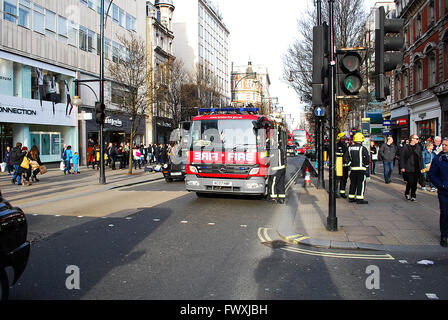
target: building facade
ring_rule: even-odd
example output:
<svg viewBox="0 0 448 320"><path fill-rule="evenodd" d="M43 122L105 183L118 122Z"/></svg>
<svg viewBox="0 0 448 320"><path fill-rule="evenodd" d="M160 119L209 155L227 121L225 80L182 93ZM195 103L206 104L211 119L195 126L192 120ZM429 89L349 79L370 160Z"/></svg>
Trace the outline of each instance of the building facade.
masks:
<svg viewBox="0 0 448 320"><path fill-rule="evenodd" d="M392 125L396 125L397 134L396 138L406 138L411 134L417 134L423 139L431 138L442 135L448 135L448 28L448 0L396 0L397 17L405 19L404 35L405 39L403 64L393 71L391 79L391 113Z"/></svg>
<svg viewBox="0 0 448 320"><path fill-rule="evenodd" d="M55 1L33 0L0 0L0 140L2 153L6 144L12 145L19 141L29 148L33 145L39 146L42 162L59 161L63 144L71 145L73 150L80 152L81 159L85 162L88 137L97 138L97 129L87 133L89 119L99 95L99 83L92 82L87 85L76 85L75 80L93 80L99 78L99 57L101 0L67 0ZM117 36L131 32L144 34L144 12L139 1L116 0L112 2L105 0L106 8L110 6L105 32L105 53L106 61L116 61L124 53ZM113 85L107 80L105 94L107 109L114 109L112 101ZM75 95L80 96L84 105L80 108L71 103ZM138 16L143 16L139 20L143 25L137 22Z"/></svg>
<svg viewBox="0 0 448 320"><path fill-rule="evenodd" d="M232 66L232 80L231 85L232 101L242 102L244 104L252 104L253 106L258 108L261 114L271 114L273 111L273 102L269 92L270 80L268 70L265 66L259 65L254 65L254 67L250 61L247 66Z"/></svg>
<svg viewBox="0 0 448 320"><path fill-rule="evenodd" d="M183 0L176 3L176 13L173 20L173 28L176 38L174 41L174 54L176 58L182 60L187 70L192 74L196 72L198 68L205 69L211 72L214 76L216 80L216 88L220 95L220 106L226 106L230 104L231 97L230 92L230 56L229 52L230 46L230 33L225 25L222 17L211 0Z"/></svg>
<svg viewBox="0 0 448 320"><path fill-rule="evenodd" d="M162 85L167 72L166 63L175 59L173 52L173 43L174 39L173 26L173 15L175 8L172 0L156 0L153 5L149 0L147 3L147 37L148 67L152 72L152 81ZM172 115L164 102L151 99L148 99L149 107L152 111L148 114L146 126L148 142L162 144L168 143L170 134L173 129Z"/></svg>

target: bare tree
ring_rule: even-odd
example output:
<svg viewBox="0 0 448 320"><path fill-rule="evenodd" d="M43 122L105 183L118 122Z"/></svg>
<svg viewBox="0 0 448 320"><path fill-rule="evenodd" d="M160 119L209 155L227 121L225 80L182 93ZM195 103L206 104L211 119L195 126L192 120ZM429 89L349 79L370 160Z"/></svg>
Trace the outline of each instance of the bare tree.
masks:
<svg viewBox="0 0 448 320"><path fill-rule="evenodd" d="M217 89L218 87L218 83L217 78L213 72L206 66L197 63L191 76L191 82L197 87L198 93L198 99L201 107L211 107L220 105L220 94Z"/></svg>
<svg viewBox="0 0 448 320"><path fill-rule="evenodd" d="M303 16L297 20L298 25L299 37L289 47L283 57L284 68L283 71L283 78L286 82L291 78L290 84L294 89L298 95L302 97L303 101L309 103L305 108L306 113L311 113L312 89L312 71L313 39L312 30L317 23L316 8L308 6ZM334 13L335 45L337 48L358 46L362 43L363 29L366 20L367 14L364 9L364 0L336 0L334 4ZM322 21L329 21L328 16L328 2L322 0Z"/></svg>
<svg viewBox="0 0 448 320"><path fill-rule="evenodd" d="M172 118L174 127L177 128L183 117L182 102L183 88L187 81L187 74L184 68L184 65L182 61L177 59L169 59L162 67L164 70L165 76L159 81L155 83L157 100L166 103L168 113Z"/></svg>
<svg viewBox="0 0 448 320"><path fill-rule="evenodd" d="M151 99L152 86L151 77L152 70L147 66L147 55L146 46L144 42L134 34L130 33L125 37L120 35L118 38L119 43L124 49L116 62L109 62L108 69L112 81L115 85L111 88L119 93L115 95L115 102L118 106L119 110L129 115L131 120L130 139L130 146L133 146L135 134L139 126L143 123L149 109L147 107L153 103L148 103L148 99ZM132 174L132 150L130 150L129 157L129 169L128 174ZM115 93L112 93L113 98Z"/></svg>

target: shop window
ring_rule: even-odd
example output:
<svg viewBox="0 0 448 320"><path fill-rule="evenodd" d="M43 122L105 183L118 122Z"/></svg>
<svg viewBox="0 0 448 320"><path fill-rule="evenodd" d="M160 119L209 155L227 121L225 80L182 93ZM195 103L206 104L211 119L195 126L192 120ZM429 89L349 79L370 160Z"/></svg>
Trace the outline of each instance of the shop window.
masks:
<svg viewBox="0 0 448 320"><path fill-rule="evenodd" d="M17 22L17 10L16 1L8 0L4 0L4 4L3 8L4 14L3 16L4 20L9 21L15 23Z"/></svg>
<svg viewBox="0 0 448 320"><path fill-rule="evenodd" d="M428 139L429 138L433 138L438 135L437 129L438 127L438 119L429 119L431 120L426 120L417 122L417 133L421 138L423 141Z"/></svg>

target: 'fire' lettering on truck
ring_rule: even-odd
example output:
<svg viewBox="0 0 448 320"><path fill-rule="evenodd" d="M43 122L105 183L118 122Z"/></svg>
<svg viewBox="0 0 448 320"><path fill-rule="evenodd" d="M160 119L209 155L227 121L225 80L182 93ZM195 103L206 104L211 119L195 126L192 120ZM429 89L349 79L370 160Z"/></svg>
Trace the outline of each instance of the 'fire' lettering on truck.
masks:
<svg viewBox="0 0 448 320"><path fill-rule="evenodd" d="M193 151L192 156L193 162L202 163L212 163L245 164L257 164L257 152L221 152Z"/></svg>

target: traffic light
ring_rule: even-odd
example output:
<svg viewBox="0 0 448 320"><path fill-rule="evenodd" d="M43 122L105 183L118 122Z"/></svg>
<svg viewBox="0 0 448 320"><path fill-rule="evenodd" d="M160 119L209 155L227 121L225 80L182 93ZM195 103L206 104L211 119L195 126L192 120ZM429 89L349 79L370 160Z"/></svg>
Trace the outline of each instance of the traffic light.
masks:
<svg viewBox="0 0 448 320"><path fill-rule="evenodd" d="M394 70L403 60L403 53L400 52L404 44L404 37L402 36L402 32L404 25L404 19L386 19L384 7L380 6L376 11L375 22L375 96L377 101L384 101L388 95L390 95L389 79L386 75L386 72Z"/></svg>
<svg viewBox="0 0 448 320"><path fill-rule="evenodd" d="M357 50L342 49L337 51L337 96L343 96L347 95L349 96L358 95L363 83L363 82L360 70L362 65L362 59L360 55Z"/></svg>
<svg viewBox="0 0 448 320"><path fill-rule="evenodd" d="M98 124L104 123L105 117L105 103L95 102L95 119Z"/></svg>
<svg viewBox="0 0 448 320"><path fill-rule="evenodd" d="M328 44L328 25L325 23L321 25L313 27L313 62L312 85L312 106L323 106L328 104L329 100L329 94L328 85L329 81Z"/></svg>

